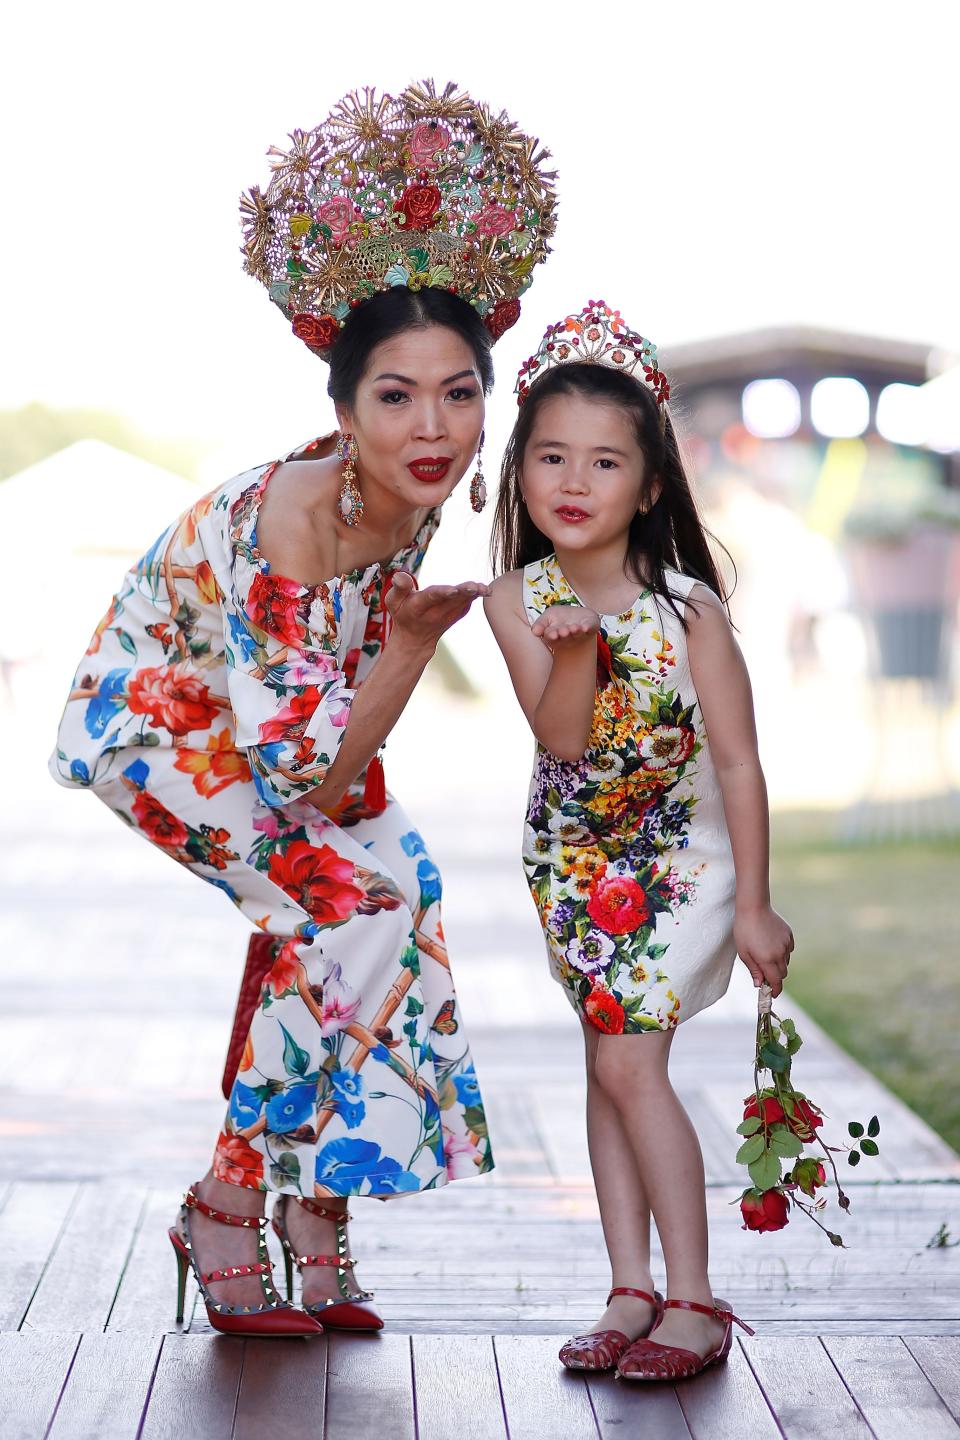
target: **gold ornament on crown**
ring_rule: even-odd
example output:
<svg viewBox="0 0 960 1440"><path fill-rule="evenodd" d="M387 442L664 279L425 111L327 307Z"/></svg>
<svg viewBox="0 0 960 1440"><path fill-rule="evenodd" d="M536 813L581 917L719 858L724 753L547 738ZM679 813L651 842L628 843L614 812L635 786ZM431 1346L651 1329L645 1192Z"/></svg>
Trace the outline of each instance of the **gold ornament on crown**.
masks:
<svg viewBox="0 0 960 1440"><path fill-rule="evenodd" d="M316 130L291 132L289 149L270 149L272 177L264 193L256 186L241 198L244 269L261 282L309 348L326 359L351 310L378 292L397 286L446 288L474 306L495 341L519 318L520 296L529 287L535 267L546 258L556 223L555 172L544 169L550 153L516 127L504 112L495 113L449 84L439 93L430 79L393 98L369 88L346 95Z"/></svg>
<svg viewBox="0 0 960 1440"><path fill-rule="evenodd" d="M656 345L628 327L618 311L614 311L602 301L590 301L579 314L569 315L546 330L537 353L521 365L515 388L518 405L522 405L534 381L549 370L566 363L593 363L636 375L653 393L660 411L669 399L670 385L666 375L659 367Z"/></svg>

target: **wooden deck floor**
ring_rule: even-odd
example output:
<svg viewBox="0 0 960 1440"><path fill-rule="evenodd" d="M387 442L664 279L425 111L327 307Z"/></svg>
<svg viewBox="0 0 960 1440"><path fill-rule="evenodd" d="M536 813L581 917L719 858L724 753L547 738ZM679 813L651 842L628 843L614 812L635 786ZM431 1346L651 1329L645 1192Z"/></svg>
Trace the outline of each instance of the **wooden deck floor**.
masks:
<svg viewBox="0 0 960 1440"><path fill-rule="evenodd" d="M165 1233L184 1183L205 1168L222 1111L216 1080L246 931L226 904L127 834L93 802L73 799L25 833L21 818L0 823L7 887L0 913L0 971L6 999L0 1023L0 1429L1 1440L161 1440L414 1437L443 1440L703 1437L707 1440L855 1436L918 1440L960 1434L960 1250L930 1242L960 1235L960 1161L922 1123L805 1021L797 1076L837 1119L881 1114L882 1159L850 1187L854 1206L843 1228L849 1248L839 1252L799 1217L778 1235L746 1235L739 1227L734 1129L749 1082L753 995L741 982L716 1009L682 1027L675 1046L674 1079L698 1127L707 1163L714 1286L759 1333L736 1343L729 1365L686 1385L647 1388L565 1374L556 1362L557 1343L595 1318L609 1282L586 1155L579 1037L564 998L544 973L536 921L492 809L466 833L439 810L423 822L446 875L448 936L499 1162L493 1175L389 1203L351 1202L359 1277L375 1290L389 1327L377 1338L331 1336L309 1342L246 1342L214 1336L194 1305L183 1328L173 1325L174 1265Z"/></svg>

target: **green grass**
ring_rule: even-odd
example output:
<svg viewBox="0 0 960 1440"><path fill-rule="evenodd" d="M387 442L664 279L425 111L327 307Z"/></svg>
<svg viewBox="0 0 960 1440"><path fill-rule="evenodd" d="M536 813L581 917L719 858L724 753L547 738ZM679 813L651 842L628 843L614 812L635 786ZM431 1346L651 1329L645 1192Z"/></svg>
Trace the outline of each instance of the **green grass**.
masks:
<svg viewBox="0 0 960 1440"><path fill-rule="evenodd" d="M960 843L943 841L905 844L846 845L838 841L836 817L797 813L773 816L773 901L793 927L797 946L790 968L789 993L844 1048L925 1119L952 1146L960 1151L960 976L957 959L960 905Z"/></svg>

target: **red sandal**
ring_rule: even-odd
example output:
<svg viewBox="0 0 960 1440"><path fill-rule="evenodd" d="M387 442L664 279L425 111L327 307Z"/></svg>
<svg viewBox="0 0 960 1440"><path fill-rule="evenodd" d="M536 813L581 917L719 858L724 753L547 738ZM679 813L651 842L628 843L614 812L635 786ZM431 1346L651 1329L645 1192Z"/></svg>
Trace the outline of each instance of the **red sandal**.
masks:
<svg viewBox="0 0 960 1440"><path fill-rule="evenodd" d="M567 1369L596 1372L614 1369L621 1356L633 1342L621 1331L614 1329L607 1329L575 1337L565 1343L559 1353L559 1359ZM642 1299L654 1307L655 1314L647 1334L659 1323L662 1317L664 1300L659 1292L650 1293L643 1290L622 1286L611 1289L607 1299L608 1306L615 1295L627 1295Z"/></svg>
<svg viewBox="0 0 960 1440"><path fill-rule="evenodd" d="M275 1291L271 1279L272 1265L269 1261L265 1235L266 1219L262 1217L233 1215L215 1209L200 1199L192 1186L187 1190L180 1214L181 1234L174 1226L167 1232L176 1254L178 1273L176 1321L183 1321L187 1271L192 1268L212 1327L223 1333L263 1338L320 1335L323 1327L312 1317L284 1302ZM258 1229L258 1263L238 1265L205 1273L201 1271L195 1257L190 1227L190 1211L194 1209L220 1224ZM214 1300L207 1288L209 1284L250 1275L259 1275L265 1303L262 1307L245 1307L229 1306Z"/></svg>
<svg viewBox="0 0 960 1440"><path fill-rule="evenodd" d="M336 1266L338 1283L342 1298L332 1298L301 1307L307 1316L322 1318L323 1328L354 1331L375 1331L383 1328L383 1321L376 1308L368 1303L373 1297L372 1292L360 1291L351 1294L346 1278L356 1262L347 1253L346 1226L351 1217L348 1213L327 1208L310 1199L280 1195L276 1201L273 1212L273 1227L283 1247L288 1299L293 1300L293 1266L304 1267L318 1265ZM288 1234L285 1216L286 1202L293 1197L302 1207L320 1218L333 1221L336 1227L337 1253L333 1255L296 1255Z"/></svg>
<svg viewBox="0 0 960 1440"><path fill-rule="evenodd" d="M675 1380L691 1378L710 1366L726 1361L732 1342L732 1327L734 1322L749 1335L756 1333L735 1315L727 1303L716 1299L713 1306L682 1300L669 1299L665 1302L663 1309L675 1308L693 1311L718 1318L726 1325L719 1345L705 1357L685 1348L660 1344L648 1338L638 1339L621 1354L616 1373L617 1378L634 1381Z"/></svg>

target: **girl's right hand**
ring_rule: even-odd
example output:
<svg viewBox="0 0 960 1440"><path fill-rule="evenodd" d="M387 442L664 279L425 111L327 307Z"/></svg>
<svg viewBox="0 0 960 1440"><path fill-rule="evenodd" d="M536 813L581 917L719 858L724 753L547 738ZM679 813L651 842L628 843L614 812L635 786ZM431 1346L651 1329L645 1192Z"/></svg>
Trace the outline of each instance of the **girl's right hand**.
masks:
<svg viewBox="0 0 960 1440"><path fill-rule="evenodd" d="M531 626L532 634L541 639L551 651L565 642L579 642L600 632L600 617L594 610L578 605L558 605L549 606Z"/></svg>
<svg viewBox="0 0 960 1440"><path fill-rule="evenodd" d="M418 591L413 577L404 571L397 571L384 602L393 623L393 640L398 640L412 650L432 652L446 630L465 616L476 599L489 593L489 586L478 582L467 582L454 586L435 585Z"/></svg>

